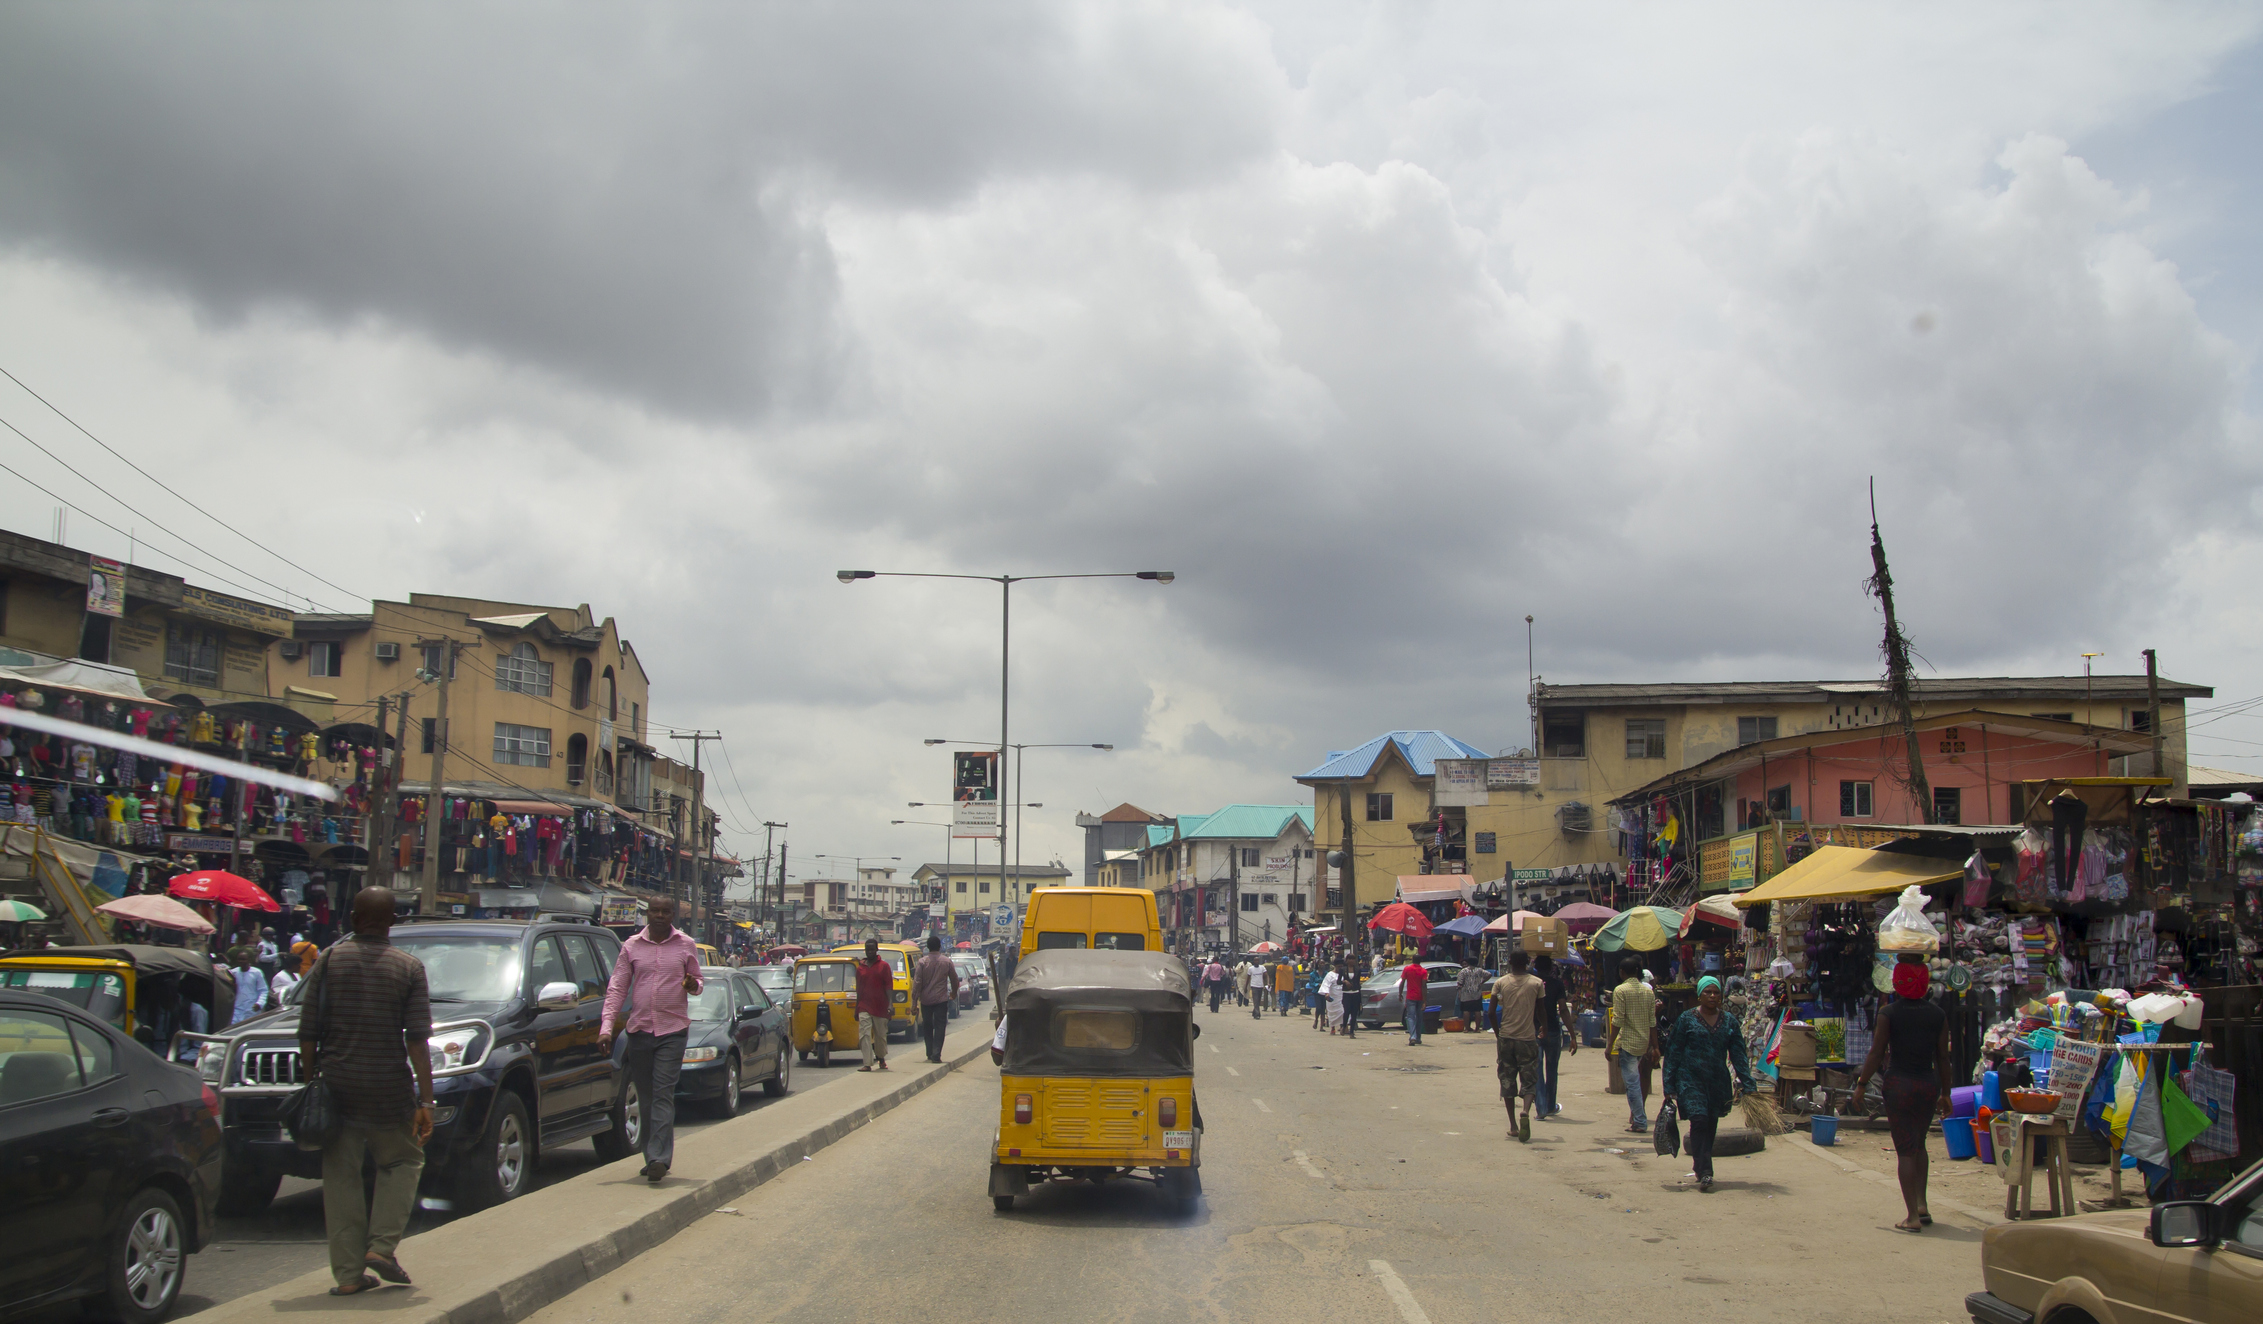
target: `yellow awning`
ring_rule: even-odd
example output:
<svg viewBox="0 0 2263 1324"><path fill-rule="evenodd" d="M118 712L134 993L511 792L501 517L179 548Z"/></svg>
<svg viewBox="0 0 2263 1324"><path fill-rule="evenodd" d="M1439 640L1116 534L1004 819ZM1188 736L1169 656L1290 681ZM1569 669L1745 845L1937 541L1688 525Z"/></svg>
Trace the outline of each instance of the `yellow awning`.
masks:
<svg viewBox="0 0 2263 1324"><path fill-rule="evenodd" d="M1940 860L1862 848L1822 845L1766 882L1733 898L1738 907L1785 901L1825 901L1894 892L1913 884L1923 885L1961 877L1963 869Z"/></svg>

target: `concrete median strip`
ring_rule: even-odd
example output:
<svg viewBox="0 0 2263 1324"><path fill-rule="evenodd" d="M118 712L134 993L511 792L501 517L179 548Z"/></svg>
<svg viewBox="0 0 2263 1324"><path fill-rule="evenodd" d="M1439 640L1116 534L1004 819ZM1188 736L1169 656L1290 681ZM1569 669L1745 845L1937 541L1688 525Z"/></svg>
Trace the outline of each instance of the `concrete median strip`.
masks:
<svg viewBox="0 0 2263 1324"><path fill-rule="evenodd" d="M640 1178L641 1156L633 1156L407 1239L397 1255L416 1283L340 1299L326 1295L333 1282L326 1268L198 1313L199 1324L228 1324L322 1311L371 1313L408 1324L513 1324L669 1239L695 1222L900 1105L988 1050L993 1027L987 1016L966 1018L947 1038L941 1065L926 1063L916 1042L891 1055L892 1073L853 1074L814 1094L793 1094L736 1119L678 1139L673 1172L657 1187Z"/></svg>

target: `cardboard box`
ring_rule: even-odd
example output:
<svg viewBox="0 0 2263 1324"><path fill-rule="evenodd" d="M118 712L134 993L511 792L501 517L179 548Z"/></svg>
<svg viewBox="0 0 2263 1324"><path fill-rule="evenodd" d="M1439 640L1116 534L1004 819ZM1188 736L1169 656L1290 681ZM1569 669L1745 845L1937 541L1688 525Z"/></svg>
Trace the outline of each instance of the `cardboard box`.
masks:
<svg viewBox="0 0 2263 1324"><path fill-rule="evenodd" d="M1816 1052L1817 1041L1814 1029L1810 1024L1787 1023L1783 1028L1778 1053L1778 1066L1784 1068L1795 1067L1813 1069L1817 1061Z"/></svg>
<svg viewBox="0 0 2263 1324"><path fill-rule="evenodd" d="M1547 954L1557 958L1565 955L1569 949L1569 932L1565 922L1552 918L1528 919L1524 923L1521 935L1523 950L1532 955Z"/></svg>

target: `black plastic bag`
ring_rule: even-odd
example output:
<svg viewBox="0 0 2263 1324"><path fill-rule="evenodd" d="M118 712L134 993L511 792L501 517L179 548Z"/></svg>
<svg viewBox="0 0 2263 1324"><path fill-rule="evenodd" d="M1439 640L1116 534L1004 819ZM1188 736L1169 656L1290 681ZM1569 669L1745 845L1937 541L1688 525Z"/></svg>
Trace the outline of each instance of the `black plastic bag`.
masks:
<svg viewBox="0 0 2263 1324"><path fill-rule="evenodd" d="M280 1118L296 1146L303 1150L322 1150L343 1131L343 1119L327 1082L322 1079L316 1066L311 1062L305 1065L310 1075L306 1083L286 1097L280 1109ZM327 954L308 975L313 984L311 1005L301 1014L308 1029L302 1031L302 1039L318 1044L326 1029L327 995Z"/></svg>
<svg viewBox="0 0 2263 1324"><path fill-rule="evenodd" d="M1682 1148L1677 1109L1674 1100L1670 1097L1663 1100L1653 1127L1654 1151L1660 1156L1677 1156Z"/></svg>

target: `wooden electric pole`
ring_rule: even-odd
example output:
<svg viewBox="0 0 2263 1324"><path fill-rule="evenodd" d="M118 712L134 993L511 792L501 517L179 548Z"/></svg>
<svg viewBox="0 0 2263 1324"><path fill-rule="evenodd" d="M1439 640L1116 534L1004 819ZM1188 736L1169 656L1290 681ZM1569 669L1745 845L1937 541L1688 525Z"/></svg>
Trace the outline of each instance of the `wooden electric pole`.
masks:
<svg viewBox="0 0 2263 1324"><path fill-rule="evenodd" d="M2157 657L2155 649L2147 648L2142 651L2146 662L2148 694L2148 726L2151 739L2151 775L2155 777L2164 776L2164 737L2161 727L2161 714L2158 690Z"/></svg>
<svg viewBox="0 0 2263 1324"><path fill-rule="evenodd" d="M1892 594L1892 582L1876 515L1873 479L1871 496L1872 524L1871 556L1875 573L1865 584L1865 589L1881 601L1885 622L1882 651L1886 659L1888 691L1896 708L1905 743L1910 789L1925 824L1933 824L1937 815L1924 770L1913 713L1908 638L1899 626Z"/></svg>
<svg viewBox="0 0 2263 1324"><path fill-rule="evenodd" d="M1362 968L1357 917L1358 907L1356 895L1351 787L1348 781L1339 782L1339 810L1341 822L1341 842L1339 935L1345 940L1347 952L1354 962L1356 975Z"/></svg>
<svg viewBox="0 0 2263 1324"><path fill-rule="evenodd" d="M701 752L704 741L720 741L722 735L694 732L689 734L677 734L674 739L693 741L692 786L694 793L690 831L692 842L691 853L690 916L697 924L705 913L705 889L702 865L703 847L707 836L704 817L703 779L701 773ZM704 930L692 930L705 937Z"/></svg>

